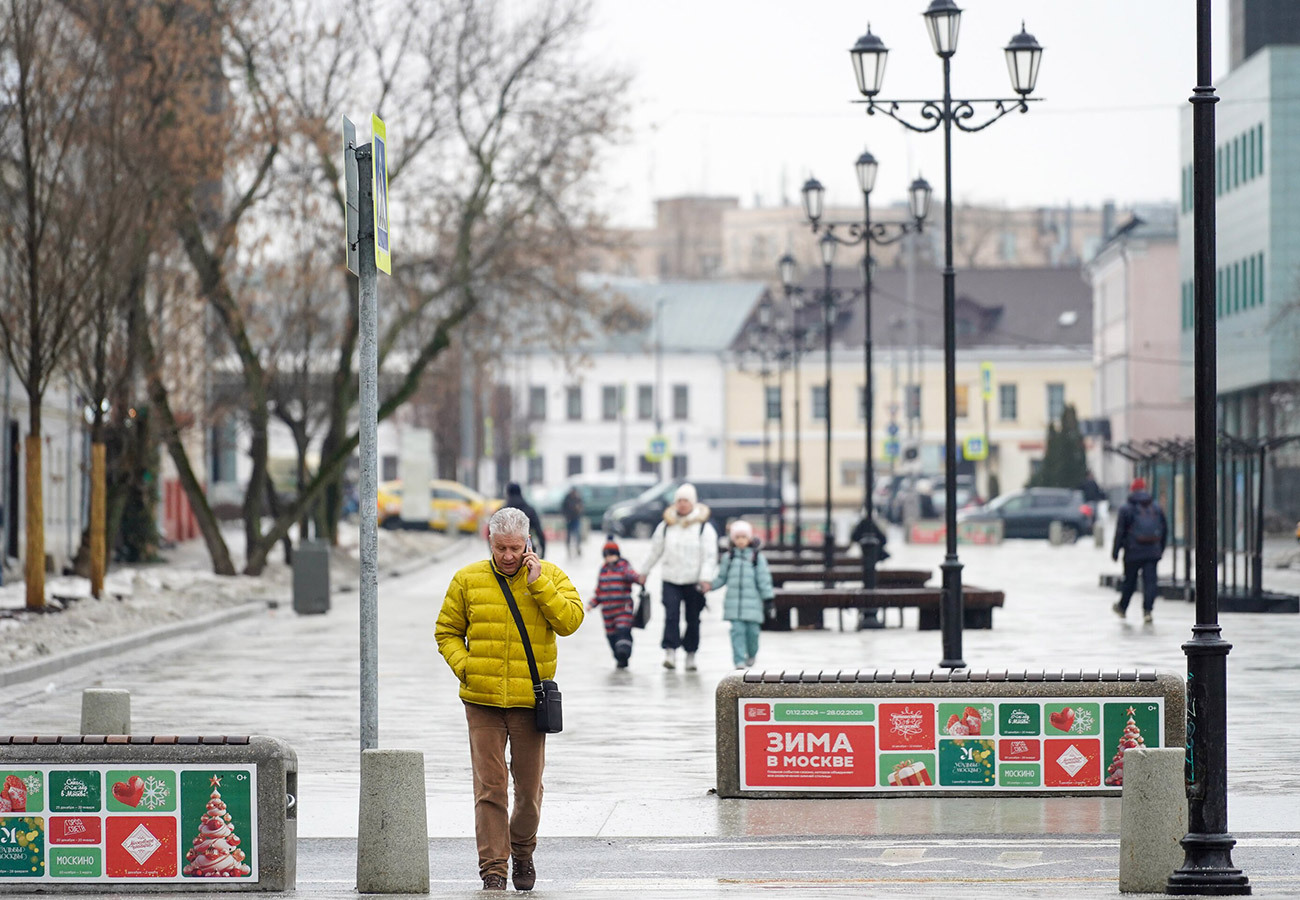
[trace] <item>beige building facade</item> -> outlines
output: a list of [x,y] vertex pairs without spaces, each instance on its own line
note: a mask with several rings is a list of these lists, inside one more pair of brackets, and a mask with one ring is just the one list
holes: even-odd
[[[967,438],[987,436],[989,453],[986,459],[964,461],[960,468],[974,473],[981,496],[989,496],[989,475],[996,475],[1001,493],[1023,487],[1043,457],[1048,422],[1059,419],[1063,406],[1072,403],[1081,419],[1093,416],[1093,364],[1088,348],[1044,348],[1036,349],[993,348],[957,353],[957,439],[963,446]],[[913,367],[920,390],[920,416],[909,429],[903,413],[907,385],[899,349],[874,354],[874,466],[876,474],[916,472],[942,476],[945,426],[943,357],[940,351],[929,347],[921,352]],[[764,379],[757,367],[732,368],[726,376],[726,472],[734,476],[763,474],[765,425],[768,461],[775,471],[777,459],[785,457],[786,498],[792,498],[795,421],[795,377],[789,367]],[[861,351],[833,350],[831,358],[831,500],[837,510],[862,506],[865,450],[865,420],[862,402],[866,371]],[[799,376],[799,432],[803,504],[819,508],[826,502],[826,420],[821,414],[825,380],[825,354],[815,353],[802,357]],[[990,398],[984,401],[982,368],[991,369]],[[784,453],[778,440],[777,402],[783,415]],[[909,446],[917,449],[915,461],[905,461],[902,454]],[[891,441],[897,441],[898,454],[890,457]],[[890,424],[899,429],[896,438],[889,437]]]

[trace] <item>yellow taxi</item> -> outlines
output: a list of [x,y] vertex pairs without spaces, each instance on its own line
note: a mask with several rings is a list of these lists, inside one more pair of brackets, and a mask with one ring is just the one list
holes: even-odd
[[[430,515],[427,526],[438,531],[456,530],[466,533],[477,533],[486,527],[487,520],[503,503],[502,499],[489,498],[469,487],[454,481],[434,479],[430,481]],[[417,524],[403,521],[401,517],[402,483],[399,479],[380,483],[378,494],[378,521],[383,528],[421,527]]]

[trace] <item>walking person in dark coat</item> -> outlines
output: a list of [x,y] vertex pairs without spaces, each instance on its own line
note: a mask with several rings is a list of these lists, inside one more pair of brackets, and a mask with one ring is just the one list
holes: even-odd
[[1146,489],[1146,481],[1140,477],[1133,479],[1127,501],[1119,511],[1112,550],[1112,559],[1118,560],[1120,552],[1124,551],[1124,573],[1120,598],[1112,607],[1117,616],[1124,617],[1131,598],[1136,589],[1137,579],[1140,571],[1143,584],[1144,624],[1151,624],[1158,583],[1157,564],[1164,552],[1167,542],[1168,528],[1165,514]]
[[516,508],[523,512],[528,518],[531,534],[537,554],[541,558],[545,557],[546,544],[544,532],[540,518],[534,507],[524,499],[521,487],[517,482],[509,482],[506,486],[506,492],[502,508]]

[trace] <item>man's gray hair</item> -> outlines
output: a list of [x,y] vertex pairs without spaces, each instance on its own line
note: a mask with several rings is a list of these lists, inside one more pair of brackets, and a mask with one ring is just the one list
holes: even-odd
[[491,517],[488,524],[488,535],[490,540],[493,536],[518,537],[527,538],[530,534],[530,525],[528,517],[522,510],[512,507],[503,507],[495,512]]

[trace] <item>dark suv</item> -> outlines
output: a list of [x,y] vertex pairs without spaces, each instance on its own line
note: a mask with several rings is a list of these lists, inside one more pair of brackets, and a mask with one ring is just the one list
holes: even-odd
[[[678,479],[657,484],[634,499],[614,504],[605,513],[602,524],[604,532],[618,536],[648,538],[662,518],[678,487],[685,481],[695,485],[699,502],[709,507],[711,513],[710,520],[721,537],[729,522],[739,517],[749,517],[752,521],[769,510],[774,517],[779,514],[781,503],[777,486],[767,487],[761,478],[712,478],[708,479]],[[769,490],[771,497],[764,497]]]
[[1062,488],[1029,488],[1021,492],[1004,494],[979,509],[958,512],[958,520],[971,522],[1002,520],[1004,538],[1048,538],[1052,521],[1062,523],[1064,542],[1071,543],[1081,535],[1092,535],[1095,513],[1092,507],[1084,502],[1081,491]]

